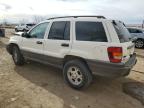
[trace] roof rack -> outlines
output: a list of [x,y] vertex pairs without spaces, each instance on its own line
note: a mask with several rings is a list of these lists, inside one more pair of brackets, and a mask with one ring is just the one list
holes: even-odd
[[64,16],[62,17],[53,17],[46,20],[48,20],[61,18],[67,18],[74,17],[72,18],[85,17],[94,17],[98,18],[107,19],[103,16]]

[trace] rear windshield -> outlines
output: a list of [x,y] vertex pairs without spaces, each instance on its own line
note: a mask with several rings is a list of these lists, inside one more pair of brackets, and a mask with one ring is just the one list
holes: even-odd
[[122,22],[113,21],[113,24],[118,36],[121,43],[127,42],[130,41],[131,37],[129,32]]

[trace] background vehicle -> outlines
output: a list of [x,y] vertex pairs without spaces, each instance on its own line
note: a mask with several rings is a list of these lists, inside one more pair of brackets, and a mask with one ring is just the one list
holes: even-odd
[[10,38],[9,44],[7,47],[7,51],[11,54],[16,65],[23,65],[25,60],[30,59],[39,62],[52,65],[63,69],[63,73],[64,79],[70,86],[74,88],[79,89],[86,87],[92,82],[92,74],[94,74],[105,77],[119,77],[128,75],[130,71],[136,62],[136,56],[134,52],[134,43],[132,43],[130,39],[130,35],[128,31],[125,27],[122,22],[118,21],[105,19],[103,16],[69,16],[66,17],[51,18],[38,24],[28,32],[22,34],[22,36],[15,36]]
[[22,31],[27,31],[31,29],[35,24],[29,23],[27,24],[21,24],[15,27],[15,31],[17,32]]
[[137,39],[135,42],[135,46],[138,48],[143,48],[144,46],[144,30],[137,28],[127,28],[130,33],[133,39],[133,37],[136,37]]

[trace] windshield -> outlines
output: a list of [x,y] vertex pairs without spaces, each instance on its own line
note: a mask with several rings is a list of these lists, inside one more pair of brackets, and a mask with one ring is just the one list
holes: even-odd
[[118,35],[120,42],[122,43],[130,41],[131,37],[130,34],[127,29],[122,22],[114,21],[113,20],[113,24],[116,31]]

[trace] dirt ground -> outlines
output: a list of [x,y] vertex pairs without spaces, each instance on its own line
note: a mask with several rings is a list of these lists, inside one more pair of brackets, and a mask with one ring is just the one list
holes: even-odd
[[120,78],[112,80],[110,79],[101,78],[96,76],[94,76],[94,80],[93,82],[87,89],[79,91],[73,89],[68,86],[64,83],[62,75],[62,71],[56,68],[38,63],[34,62],[30,62],[21,67],[15,66],[10,55],[6,52],[5,45],[8,40],[7,36],[8,38],[10,36],[12,31],[10,30],[9,29],[6,35],[6,38],[0,38],[0,108],[144,108],[144,107],[139,101],[124,93],[123,94],[122,88],[122,84],[128,82],[136,82],[138,81],[144,83],[144,58],[142,57],[137,57],[138,61],[136,65],[133,69],[130,75],[124,78]]

